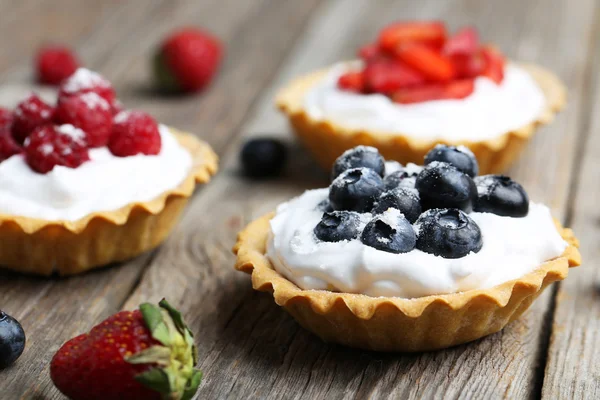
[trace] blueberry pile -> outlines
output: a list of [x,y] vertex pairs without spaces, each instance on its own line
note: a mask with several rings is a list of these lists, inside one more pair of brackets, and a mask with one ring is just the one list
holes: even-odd
[[[472,152],[463,146],[438,145],[426,155],[423,168],[418,172],[415,168],[403,167],[386,175],[384,159],[374,147],[359,146],[344,153],[336,161],[332,170],[332,182],[329,188],[329,197],[317,206],[324,215],[313,231],[318,241],[335,242],[359,238],[363,244],[379,250],[397,254],[409,252],[415,249],[446,258],[459,258],[481,249],[483,244],[482,233],[475,221],[468,214],[472,212],[484,212],[509,217],[523,217],[528,214],[529,200],[523,187],[506,176],[498,175],[477,176],[478,164]],[[364,213],[369,220],[365,226]]]

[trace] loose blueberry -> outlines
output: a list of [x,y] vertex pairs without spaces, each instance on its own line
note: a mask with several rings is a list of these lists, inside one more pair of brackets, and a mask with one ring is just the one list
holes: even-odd
[[417,232],[417,239],[416,248],[422,251],[446,258],[460,258],[465,256],[471,252],[478,252],[481,248],[483,243],[480,228],[467,214],[460,210],[456,209],[432,209],[423,213],[414,225]]
[[336,159],[332,170],[331,179],[332,181],[345,171],[354,168],[370,168],[382,177],[384,176],[385,168],[385,161],[376,148],[368,146],[358,146],[349,150],[348,150]]
[[0,312],[0,369],[8,367],[18,359],[24,350],[26,340],[24,330],[18,321],[1,311]]
[[419,193],[423,210],[435,208],[458,208],[468,213],[472,211],[475,202],[477,198],[477,189],[475,183],[469,176],[463,173],[449,163],[435,161],[426,166],[418,176],[416,180],[415,186]]
[[360,233],[359,229],[360,223],[360,216],[357,212],[341,211],[325,212],[321,220],[314,229],[314,233],[319,240],[330,242],[338,242],[344,240],[349,240],[357,238]]
[[384,183],[387,190],[396,189],[394,188],[401,187],[414,188],[414,186],[417,174],[415,173],[410,173],[404,169],[393,172],[384,178]]
[[240,154],[240,158],[245,174],[251,177],[258,178],[278,175],[281,171],[286,160],[287,152],[285,145],[281,142],[277,140],[268,138],[259,138],[247,141],[244,145]]
[[436,146],[426,154],[424,161],[426,166],[435,161],[446,162],[456,167],[460,171],[468,175],[473,178],[478,174],[479,167],[476,159],[473,153],[466,146],[449,146],[440,144]]
[[384,190],[384,186],[382,178],[372,169],[364,168],[353,168],[355,169],[346,170],[333,181],[330,187],[329,198],[330,203],[334,210],[344,210],[362,212],[370,212],[374,203],[379,197]]
[[362,243],[379,250],[396,254],[409,252],[415,248],[416,240],[416,236],[413,227],[405,217],[398,210],[390,209],[384,213],[376,217],[366,225],[361,236]]
[[475,205],[474,210],[478,212],[488,212],[502,216],[517,217],[523,217],[528,214],[529,200],[527,193],[522,186],[508,177],[500,175],[486,175],[475,178],[478,193],[478,197]]
[[376,214],[382,213],[391,208],[399,210],[406,218],[409,222],[414,223],[420,215],[422,211],[418,192],[414,189],[400,187],[399,187],[383,193],[377,201],[372,212]]

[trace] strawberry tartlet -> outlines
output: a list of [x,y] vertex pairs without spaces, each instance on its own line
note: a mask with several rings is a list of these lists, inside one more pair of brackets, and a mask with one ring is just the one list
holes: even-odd
[[384,28],[375,42],[362,47],[358,52],[359,60],[344,62],[297,79],[280,92],[276,101],[278,106],[288,117],[297,135],[324,168],[329,168],[341,153],[358,145],[368,145],[378,148],[385,157],[399,161],[417,163],[437,144],[468,146],[476,154],[482,173],[498,172],[507,168],[518,155],[540,124],[549,123],[566,102],[566,88],[554,74],[538,66],[511,62],[494,46],[481,44],[476,29],[468,27],[450,35],[442,22],[402,22],[392,24]]
[[112,85],[100,75],[85,69],[79,69],[61,84],[55,105],[48,104],[34,94],[23,100],[14,110],[0,109],[0,266],[23,272],[44,275],[58,274],[67,275],[131,258],[160,244],[173,228],[196,184],[208,182],[217,169],[217,157],[209,146],[195,137],[157,123],[150,115],[138,110],[122,110]]

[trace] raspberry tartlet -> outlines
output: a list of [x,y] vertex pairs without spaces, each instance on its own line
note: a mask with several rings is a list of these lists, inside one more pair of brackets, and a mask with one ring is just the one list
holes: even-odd
[[477,157],[482,173],[500,173],[514,161],[539,125],[549,123],[566,102],[566,89],[557,76],[539,66],[508,61],[494,46],[480,44],[477,32],[472,28],[465,28],[450,36],[442,22],[402,22],[385,27],[375,42],[359,49],[359,60],[340,63],[294,80],[277,95],[276,103],[289,119],[298,137],[322,166],[328,169],[342,152],[358,145],[369,145],[377,148],[386,158],[404,163],[419,163],[427,152],[437,144],[468,146]]
[[325,340],[356,347],[381,351],[423,351],[445,348],[474,340],[498,331],[522,314],[548,285],[567,276],[569,268],[580,265],[578,242],[571,231],[552,219],[548,207],[530,201],[523,187],[508,177],[500,175],[478,175],[478,164],[468,148],[437,145],[426,157],[424,166],[385,161],[375,148],[362,146],[347,151],[335,161],[330,188],[311,190],[279,206],[276,211],[253,222],[239,234],[234,251],[237,255],[236,269],[252,274],[253,289],[272,292],[276,303],[284,308],[303,326]]
[[69,275],[132,258],[159,245],[167,236],[175,225],[196,184],[208,182],[217,169],[217,157],[209,146],[194,136],[157,123],[149,114],[135,110],[121,110],[112,85],[100,75],[85,69],[79,69],[60,85],[56,105],[48,104],[34,94],[25,99],[13,110],[0,109],[0,266],[26,273],[45,275]]

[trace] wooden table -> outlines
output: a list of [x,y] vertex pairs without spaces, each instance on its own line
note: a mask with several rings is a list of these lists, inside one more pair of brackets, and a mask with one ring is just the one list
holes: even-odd
[[[194,195],[178,228],[160,248],[127,263],[72,278],[36,278],[0,271],[0,307],[21,321],[29,337],[25,353],[13,367],[0,373],[0,399],[49,399],[62,398],[49,379],[48,363],[60,344],[119,310],[135,308],[141,301],[157,301],[164,296],[183,310],[199,343],[200,366],[206,374],[198,398],[511,398],[600,398],[600,263],[600,208],[600,133],[600,4],[595,0],[500,1],[288,0],[201,0],[112,1],[0,0],[0,75],[2,100],[13,103],[31,88],[31,55],[45,39],[72,44],[88,67],[99,71],[112,81],[126,107],[144,109],[165,123],[194,132],[210,143],[222,157],[220,175]],[[358,45],[372,39],[380,27],[393,19],[436,18],[447,20],[452,28],[471,23],[477,26],[486,40],[494,41],[513,59],[537,62],[555,71],[569,86],[569,106],[553,123],[538,133],[510,174],[524,185],[533,199],[549,204],[558,218],[573,228],[581,240],[584,267],[572,270],[567,280],[550,288],[524,316],[496,335],[449,350],[416,355],[378,354],[326,344],[301,328],[265,294],[252,291],[249,277],[233,270],[234,257],[230,251],[237,233],[246,223],[307,188],[327,185],[326,176],[294,142],[284,120],[273,108],[272,99],[277,88],[296,75],[353,56]],[[216,82],[203,95],[189,97],[158,97],[148,87],[148,63],[155,44],[169,31],[184,24],[201,25],[221,37],[227,47],[227,59]],[[291,161],[286,173],[277,180],[254,182],[241,178],[237,161],[240,145],[246,136],[258,134],[280,136],[292,143]]]

